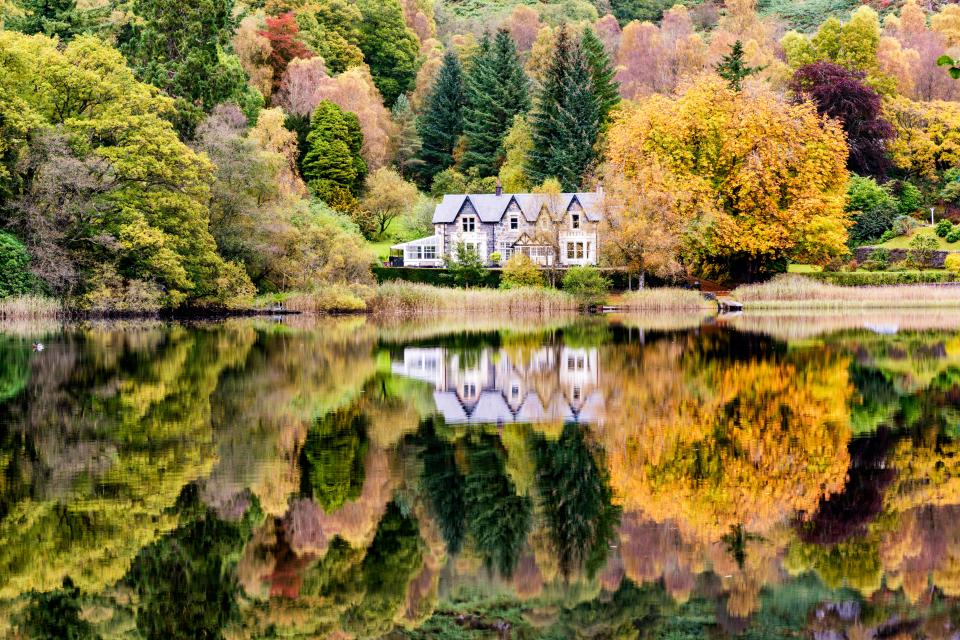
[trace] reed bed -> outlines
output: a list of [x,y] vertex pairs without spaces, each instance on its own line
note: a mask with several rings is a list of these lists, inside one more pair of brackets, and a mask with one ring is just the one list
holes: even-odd
[[676,288],[647,288],[639,291],[625,293],[621,298],[619,306],[625,310],[664,311],[674,312],[683,311],[701,311],[707,309],[716,310],[716,304],[706,300],[700,292]]
[[742,286],[732,292],[731,297],[744,304],[745,309],[800,309],[885,308],[927,308],[960,306],[960,286],[942,286],[927,284],[910,285],[847,287],[822,283],[800,276],[780,276],[765,283]]
[[877,333],[913,331],[955,330],[960,324],[960,308],[940,308],[920,309],[890,309],[870,308],[809,310],[805,309],[780,309],[758,310],[747,313],[724,316],[719,320],[720,324],[742,331],[770,336],[786,341],[814,339],[842,331],[871,331]]
[[67,311],[60,301],[46,297],[25,295],[0,299],[0,319],[11,320],[45,319],[56,318],[66,315]]
[[407,282],[393,282],[380,285],[368,302],[368,306],[375,314],[398,315],[461,312],[482,312],[515,314],[559,312],[578,309],[578,302],[573,296],[558,290],[542,288],[521,288],[505,290],[493,289],[454,289]]

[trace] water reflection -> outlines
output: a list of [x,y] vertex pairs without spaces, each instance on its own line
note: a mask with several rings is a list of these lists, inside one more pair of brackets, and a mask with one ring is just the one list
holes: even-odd
[[[781,318],[744,318],[693,326],[659,320],[645,328],[636,319],[455,323],[378,326],[362,319],[276,324],[256,320],[197,325],[117,324],[0,330],[0,637],[175,638],[352,637],[464,638],[955,637],[960,625],[960,332],[924,318],[829,320],[825,330],[791,326]],[[39,338],[48,346],[41,354],[29,348]]]

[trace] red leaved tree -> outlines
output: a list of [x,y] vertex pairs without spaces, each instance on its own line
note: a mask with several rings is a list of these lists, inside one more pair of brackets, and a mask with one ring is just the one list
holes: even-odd
[[313,52],[302,42],[298,39],[299,27],[292,11],[273,17],[267,17],[266,22],[266,28],[258,33],[269,41],[272,51],[268,61],[273,70],[273,88],[277,91],[289,63],[296,58],[305,59],[313,57]]

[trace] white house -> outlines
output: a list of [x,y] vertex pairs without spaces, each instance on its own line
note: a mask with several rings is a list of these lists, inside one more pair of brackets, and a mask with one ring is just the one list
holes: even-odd
[[493,264],[493,254],[499,254],[501,264],[515,253],[525,253],[542,266],[597,265],[600,248],[599,226],[603,216],[604,200],[602,189],[595,192],[565,193],[554,196],[539,194],[504,194],[499,188],[495,194],[469,194],[447,195],[436,207],[433,218],[435,235],[392,246],[392,252],[402,257],[403,267],[443,267],[445,256],[455,260],[458,245],[463,245],[475,251],[486,264]]

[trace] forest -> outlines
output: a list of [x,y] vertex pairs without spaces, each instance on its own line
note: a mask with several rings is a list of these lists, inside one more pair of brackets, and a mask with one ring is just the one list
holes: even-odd
[[255,298],[303,292],[334,297],[345,308],[364,308],[376,295],[372,266],[392,243],[429,235],[435,199],[449,193],[518,192],[605,189],[603,265],[667,278],[685,275],[731,281],[759,280],[799,262],[837,270],[851,261],[855,247],[909,237],[936,208],[943,247],[960,239],[960,87],[945,59],[960,57],[960,5],[937,1],[741,0],[671,3],[664,0],[565,0],[535,3],[499,0],[0,0],[0,299],[36,294],[88,312],[152,311],[182,308],[247,308]]

